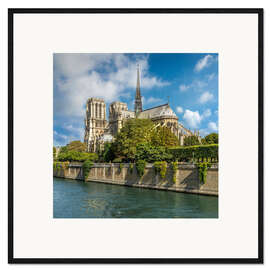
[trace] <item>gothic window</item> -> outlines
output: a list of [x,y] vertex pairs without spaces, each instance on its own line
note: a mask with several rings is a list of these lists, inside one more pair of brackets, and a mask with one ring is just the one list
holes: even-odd
[[95,116],[97,119],[98,115],[97,111],[98,109],[98,104],[95,104]]
[[99,108],[99,117],[102,118],[102,105],[100,103]]

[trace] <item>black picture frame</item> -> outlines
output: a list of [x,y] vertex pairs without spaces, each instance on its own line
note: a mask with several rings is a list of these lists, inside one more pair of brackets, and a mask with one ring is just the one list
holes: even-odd
[[[248,264],[263,264],[263,249],[264,245],[263,238],[264,231],[263,221],[263,138],[263,83],[263,9],[195,9],[63,9],[59,9],[9,9],[8,12],[8,263],[15,264],[42,264],[47,263],[60,264],[64,263],[73,264],[96,263],[109,264],[122,263],[149,264],[157,263],[160,264]],[[13,206],[14,195],[13,190],[14,186],[13,177],[13,169],[14,148],[13,137],[14,133],[13,126],[14,109],[13,100],[13,64],[14,60],[13,49],[14,42],[13,37],[13,32],[14,14],[24,14],[22,13],[37,14],[72,14],[93,13],[97,14],[106,13],[118,14],[133,13],[159,13],[204,14],[258,14],[258,258],[113,258],[28,258],[14,258],[14,236],[13,232],[14,226]]]

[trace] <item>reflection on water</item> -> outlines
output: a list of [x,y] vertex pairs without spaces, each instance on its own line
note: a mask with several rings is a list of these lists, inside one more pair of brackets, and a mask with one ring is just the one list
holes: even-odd
[[165,191],[145,189],[99,183],[70,180],[58,178],[54,178],[54,209],[54,218],[218,218],[218,197],[189,194]]

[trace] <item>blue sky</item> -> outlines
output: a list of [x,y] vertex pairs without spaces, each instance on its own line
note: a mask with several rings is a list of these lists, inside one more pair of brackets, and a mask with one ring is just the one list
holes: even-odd
[[169,103],[183,125],[192,130],[199,130],[202,137],[212,132],[218,132],[218,54],[180,54],[68,54],[54,54],[54,78],[53,82],[54,96],[54,146],[65,145],[72,140],[79,140],[83,141],[84,131],[85,103],[89,97],[99,97],[104,98],[108,109],[109,102],[118,101],[127,102],[130,111],[134,109],[134,101],[136,82],[136,65],[140,64],[141,74],[141,93],[143,97],[143,109],[166,103],[169,98]]

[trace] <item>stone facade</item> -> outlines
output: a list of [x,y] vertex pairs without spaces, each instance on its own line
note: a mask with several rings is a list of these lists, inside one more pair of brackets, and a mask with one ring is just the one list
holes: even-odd
[[136,171],[135,164],[132,173],[129,168],[129,164],[123,164],[123,168],[120,170],[120,164],[94,164],[89,173],[87,179],[83,179],[83,170],[80,164],[70,164],[69,168],[65,169],[54,169],[54,176],[59,177],[79,180],[99,182],[112,184],[123,185],[146,188],[165,190],[198,194],[211,195],[218,196],[218,164],[214,164],[208,169],[206,183],[204,184],[200,182],[196,165],[190,164],[179,164],[176,174],[176,182],[173,181],[173,172],[171,168],[168,168],[164,179],[161,178],[160,175],[155,173],[154,165],[147,163],[144,174],[140,179]]
[[196,135],[200,138],[198,133],[193,132],[186,128],[180,123],[178,118],[168,103],[148,109],[143,110],[142,105],[141,91],[140,90],[139,68],[137,68],[137,82],[134,106],[134,111],[129,111],[126,103],[117,101],[110,104],[109,109],[109,121],[106,120],[106,106],[104,100],[100,98],[91,98],[87,100],[86,108],[85,131],[84,141],[87,145],[88,151],[95,152],[102,149],[105,142],[111,142],[127,120],[133,118],[150,119],[154,122],[156,127],[161,126],[166,126],[177,136],[181,145],[183,146],[184,138],[188,136]]

